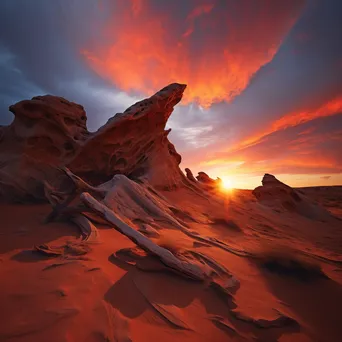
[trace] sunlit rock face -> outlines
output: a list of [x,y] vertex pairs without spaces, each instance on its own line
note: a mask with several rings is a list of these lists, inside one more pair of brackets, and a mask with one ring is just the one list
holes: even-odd
[[97,184],[109,179],[115,174],[124,174],[132,178],[144,177],[154,186],[169,189],[179,186],[185,178],[179,167],[181,158],[167,137],[170,131],[165,129],[166,123],[175,106],[182,98],[186,85],[174,83],[162,89],[154,95],[131,106],[123,113],[116,114],[95,133],[88,132],[86,125],[87,118],[85,110],[81,105],[67,101],[63,98],[49,95],[36,97],[22,101],[10,107],[10,111],[16,116],[10,126],[1,127],[0,134],[0,197],[5,199],[26,200],[44,200],[43,182],[57,183],[62,174],[58,168],[65,166],[92,183]]
[[87,140],[82,150],[78,155],[68,166],[75,172],[91,182],[97,183],[111,178],[113,174],[121,173],[134,178],[144,175],[154,186],[167,187],[176,186],[179,182],[182,174],[178,166],[181,162],[181,158],[167,138],[170,130],[165,130],[166,123],[175,106],[181,99],[186,86],[181,84],[171,84],[161,90],[151,97],[136,103],[130,107],[123,113],[117,114]]

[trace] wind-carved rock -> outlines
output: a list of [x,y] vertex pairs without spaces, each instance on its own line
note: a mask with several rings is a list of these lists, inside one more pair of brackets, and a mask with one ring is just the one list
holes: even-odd
[[[210,279],[225,292],[236,288],[235,278],[232,286],[232,275],[218,263],[203,254],[190,258],[187,251],[178,253],[172,252],[167,248],[161,246],[150,238],[152,231],[156,236],[163,228],[163,224],[167,223],[185,234],[192,239],[213,246],[241,255],[239,251],[235,251],[225,245],[200,235],[190,229],[178,218],[174,215],[174,211],[178,212],[182,210],[170,206],[166,198],[152,188],[147,180],[138,183],[121,174],[113,176],[110,180],[97,186],[92,186],[66,168],[62,170],[75,186],[68,189],[68,192],[62,192],[45,183],[45,190],[48,198],[53,208],[52,212],[48,217],[48,221],[62,215],[70,219],[79,226],[85,238],[71,246],[72,253],[75,250],[85,253],[89,243],[99,243],[99,235],[95,225],[87,219],[91,217],[92,222],[100,224],[104,221],[122,234],[126,236],[147,253],[158,257],[163,264],[171,270],[185,277],[201,281]],[[47,245],[35,246],[39,252],[49,255],[64,255],[69,253],[70,245],[55,248]],[[198,263],[198,257],[203,261]]]
[[192,172],[189,168],[186,168],[185,170],[186,174],[186,177],[191,181],[195,183],[197,182],[197,181]]
[[208,190],[214,190],[218,188],[222,185],[222,181],[220,178],[214,179],[210,178],[205,172],[201,171],[201,173],[200,171],[196,177],[196,178],[198,181],[198,183]]
[[207,173],[201,171],[201,172],[198,173],[198,176],[196,176],[197,180],[202,183],[203,183],[210,185],[215,185],[216,181],[208,176],[208,174],[205,174]]
[[53,180],[58,174],[56,167],[63,165],[73,159],[75,155],[79,150],[89,134],[86,127],[86,114],[82,106],[58,97],[47,95],[35,97],[30,100],[24,100],[8,108],[16,116],[11,124],[3,127],[0,142],[0,198],[23,201],[22,200],[44,199],[42,180]]
[[149,98],[138,102],[130,107],[123,113],[118,113],[95,133],[89,133],[86,126],[87,117],[83,107],[62,98],[48,95],[36,97],[17,103],[9,108],[16,117],[11,125],[2,127],[0,131],[0,198],[23,201],[30,200],[45,200],[44,181],[55,185],[63,180],[64,174],[58,168],[66,166],[94,186],[110,179],[116,174],[123,174],[133,179],[144,178],[152,185],[161,189],[171,189],[182,185],[186,178],[179,168],[181,157],[176,151],[174,146],[168,139],[169,130],[165,130],[166,123],[175,106],[182,98],[186,85],[174,83],[164,88]]
[[184,177],[179,168],[181,157],[167,138],[170,130],[165,131],[166,123],[175,106],[181,99],[186,86],[179,84],[171,84],[149,98],[136,103],[130,107],[123,113],[117,114],[87,140],[83,148],[77,156],[68,166],[73,172],[81,176],[86,180],[97,184],[110,179],[115,174],[124,174],[131,178],[145,176],[150,183],[156,187],[171,188],[179,185]]
[[295,203],[302,202],[302,198],[294,189],[278,180],[275,176],[269,174],[265,174],[262,180],[262,185],[254,189],[252,193],[259,201],[265,202],[277,200],[277,199],[282,201],[284,206],[288,208],[288,209],[295,208]]
[[312,219],[325,220],[332,217],[328,211],[298,191],[283,183],[274,176],[269,174],[265,174],[262,180],[262,185],[254,189],[252,193],[258,201],[268,206],[276,208],[278,210],[284,210],[290,212],[295,212],[301,215]]

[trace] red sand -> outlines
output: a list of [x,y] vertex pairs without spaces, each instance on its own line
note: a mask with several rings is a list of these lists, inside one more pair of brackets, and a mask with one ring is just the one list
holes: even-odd
[[[115,230],[105,226],[99,227],[102,243],[92,246],[92,251],[84,256],[48,258],[32,251],[32,246],[44,243],[59,245],[78,238],[78,228],[67,222],[43,223],[44,217],[50,212],[50,205],[1,205],[0,216],[1,223],[0,296],[0,341],[24,341],[172,341],[176,339],[186,341],[341,341],[342,327],[340,323],[340,309],[342,302],[342,269],[341,265],[342,233],[341,221],[319,222],[291,213],[278,213],[256,202],[249,192],[236,191],[229,195],[215,195],[209,202],[185,190],[162,193],[171,203],[201,222],[187,220],[187,224],[201,235],[218,238],[234,248],[251,252],[254,257],[241,257],[213,246],[207,247],[203,244],[196,247],[189,237],[178,231],[167,229],[160,230],[160,241],[178,250],[188,249],[202,252],[224,265],[240,282],[240,287],[231,299],[221,297],[204,284],[188,280],[169,272],[150,272],[142,271],[110,256],[122,248],[136,247],[133,243]],[[277,251],[280,245],[307,252],[306,257],[320,265],[323,271],[330,279],[317,279],[302,281],[292,276],[273,273],[261,267],[257,257],[261,257],[272,249]],[[260,328],[257,321],[263,319],[269,326],[281,314],[293,318],[297,323]],[[229,225],[215,219],[224,217],[235,222],[238,228]],[[236,311],[245,319],[236,319]]]

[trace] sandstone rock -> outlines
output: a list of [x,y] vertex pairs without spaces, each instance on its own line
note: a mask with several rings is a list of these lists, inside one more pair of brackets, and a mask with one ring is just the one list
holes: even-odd
[[18,200],[43,199],[44,195],[42,184],[43,179],[52,181],[58,176],[57,166],[62,165],[71,160],[79,150],[89,134],[86,128],[86,115],[83,107],[59,97],[46,95],[19,102],[9,108],[15,117],[11,125],[2,127],[0,137],[0,197]]
[[214,179],[210,178],[205,172],[199,172],[196,178],[198,180],[198,184],[200,184],[203,189],[210,191],[218,189],[222,184],[222,180],[220,178]]
[[263,185],[258,187],[254,189],[252,193],[258,200],[263,201],[267,201],[271,200],[280,199],[283,201],[285,206],[291,206],[295,207],[295,202],[300,202],[303,200],[298,193],[293,189],[287,185],[281,182],[274,176],[269,174],[265,174],[262,180]]
[[197,182],[196,178],[194,177],[192,171],[188,168],[186,168],[185,171],[186,172],[186,176],[189,180],[193,182]]
[[259,202],[268,206],[280,209],[284,211],[295,212],[308,218],[321,220],[325,220],[331,218],[331,214],[325,209],[317,204],[309,198],[300,193],[294,189],[278,180],[275,176],[269,174],[265,174],[262,180],[263,185],[256,188],[252,192]]
[[196,175],[197,180],[200,182],[208,184],[213,185],[215,184],[215,180],[211,178],[204,172],[200,172],[199,172],[197,177]]
[[171,189],[180,185],[184,177],[179,167],[182,158],[176,151],[174,146],[167,137],[171,130],[165,131],[166,123],[175,106],[181,99],[186,86],[181,84],[171,84],[161,90],[151,97],[136,103],[130,107],[123,113],[117,114],[88,139],[80,152],[68,165],[72,171],[90,183],[99,184],[112,178],[113,174],[123,174],[131,178],[145,177],[155,187]]
[[114,174],[123,174],[134,179],[142,177],[157,188],[170,189],[181,186],[186,178],[179,168],[181,157],[167,138],[170,130],[165,130],[166,123],[175,106],[181,99],[186,86],[174,83],[164,88],[149,98],[138,102],[130,107],[123,113],[117,114],[95,133],[89,133],[86,126],[87,117],[83,107],[62,98],[48,95],[35,97],[30,100],[22,101],[10,107],[15,117],[11,125],[0,127],[0,198],[14,200],[45,200],[43,185],[44,181],[54,184],[59,184],[66,179],[64,173],[59,171],[59,167],[67,166],[76,174],[95,185],[111,179]]
[[273,186],[271,185],[276,186],[282,184],[284,186],[290,188],[290,187],[283,183],[278,180],[274,175],[268,174],[266,173],[263,178],[262,181],[262,185],[265,186],[269,186],[267,185]]

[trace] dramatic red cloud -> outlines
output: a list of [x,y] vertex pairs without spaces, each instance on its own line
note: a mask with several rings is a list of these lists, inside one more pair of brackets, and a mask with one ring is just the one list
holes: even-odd
[[244,90],[255,72],[262,66],[270,61],[277,51],[282,41],[297,19],[305,1],[299,0],[278,1],[262,0],[255,7],[253,2],[245,0],[220,2],[215,0],[194,0],[169,2],[146,0],[120,0],[115,8],[115,12],[110,20],[100,43],[95,44],[82,51],[90,65],[101,75],[110,80],[121,89],[128,92],[135,91],[150,94],[172,82],[188,83],[188,87],[183,103],[196,101],[206,108],[215,101],[230,100]]
[[330,116],[335,115],[342,112],[342,96],[330,101],[326,103],[318,108],[314,110],[304,111],[296,113],[291,113],[284,116],[279,119],[272,124],[272,130],[275,131],[298,125],[322,117]]
[[[291,113],[287,114],[273,122],[269,127],[262,132],[252,136],[248,138],[241,142],[237,148],[234,148],[234,150],[249,147],[258,144],[267,138],[268,135],[281,130],[299,125],[319,118],[333,116],[342,113],[342,96],[340,96],[328,102],[313,110],[308,110]],[[307,131],[301,132],[301,134],[307,134],[312,133],[312,127]]]

